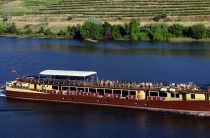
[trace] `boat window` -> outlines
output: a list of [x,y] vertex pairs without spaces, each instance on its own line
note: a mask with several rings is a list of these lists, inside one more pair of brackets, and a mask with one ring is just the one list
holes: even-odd
[[112,94],[112,90],[110,89],[105,89],[105,93],[110,94]]
[[127,90],[123,90],[122,93],[122,97],[124,97],[128,96],[128,91]]
[[84,88],[77,88],[79,92],[84,92]]
[[130,95],[136,95],[136,91],[130,91]]
[[62,90],[68,90],[68,87],[62,87]]
[[70,91],[76,91],[76,88],[74,87],[70,87]]
[[57,90],[58,90],[58,86],[52,86],[52,89]]
[[85,88],[85,92],[88,92],[88,88]]
[[91,89],[90,87],[89,92],[96,93],[96,89]]
[[167,93],[163,92],[160,92],[159,95],[159,97],[167,97]]
[[158,96],[158,92],[150,92],[150,96]]
[[113,90],[113,93],[116,94],[121,94],[121,90]]
[[174,98],[175,96],[175,94],[173,93],[171,93],[171,97]]
[[97,89],[97,93],[100,95],[104,95],[104,89]]
[[195,94],[191,94],[191,99],[195,99]]
[[181,96],[178,94],[176,94],[176,98],[179,98]]

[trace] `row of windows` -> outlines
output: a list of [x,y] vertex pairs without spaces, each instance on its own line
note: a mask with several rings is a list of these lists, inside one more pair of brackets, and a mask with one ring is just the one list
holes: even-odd
[[[88,88],[83,88],[69,87],[62,87],[62,90],[78,91],[81,92],[88,92],[88,89],[89,89],[89,92],[96,93],[102,94],[101,95],[105,93],[110,94],[112,94],[112,90],[113,92],[113,94],[117,94],[121,94],[122,91],[122,96],[127,96],[129,93],[130,91],[130,95],[136,95],[136,91],[119,90],[105,89],[100,89]],[[52,89],[57,90],[59,90],[59,87],[57,86],[52,86]]]
[[[163,92],[159,92],[159,97],[167,97],[167,93]],[[181,96],[178,94],[171,93],[171,97],[174,98],[179,98]],[[158,92],[150,92],[150,96],[158,96]]]

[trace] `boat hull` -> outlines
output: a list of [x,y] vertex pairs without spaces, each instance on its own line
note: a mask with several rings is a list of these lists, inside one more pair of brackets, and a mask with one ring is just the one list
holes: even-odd
[[100,97],[96,96],[80,95],[69,95],[42,93],[30,93],[24,92],[6,91],[7,98],[23,99],[28,100],[44,101],[59,102],[73,103],[90,104],[97,105],[110,106],[114,106],[128,108],[134,108],[151,110],[166,111],[184,113],[196,114],[201,115],[210,116],[210,102],[208,101],[172,101],[152,100],[146,100],[126,99],[110,97]]

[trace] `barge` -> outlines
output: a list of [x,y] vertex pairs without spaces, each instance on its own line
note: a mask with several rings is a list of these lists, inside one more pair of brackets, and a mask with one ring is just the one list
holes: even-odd
[[106,80],[98,80],[97,72],[91,71],[77,71],[55,70],[43,70],[39,75],[35,76],[22,76],[13,81],[6,82],[6,94],[7,98],[11,98],[28,100],[45,101],[59,102],[88,104],[132,108],[175,112],[195,114],[204,115],[210,115],[210,92],[208,89],[204,89],[198,86],[193,83],[178,83],[180,84],[172,83],[162,83],[152,82],[154,83],[146,82],[130,82],[126,81]]

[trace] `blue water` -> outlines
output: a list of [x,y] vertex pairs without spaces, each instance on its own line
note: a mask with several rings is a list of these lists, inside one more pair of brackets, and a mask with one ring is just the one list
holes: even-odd
[[[97,71],[100,78],[105,79],[125,80],[171,82],[194,82],[200,84],[210,84],[210,44],[206,43],[193,43],[177,44],[159,43],[115,42],[105,42],[95,43],[73,40],[45,39],[38,39],[32,38],[28,39],[14,38],[0,38],[0,84],[3,85],[7,81],[15,79],[15,75],[10,72],[14,67],[19,75],[26,75],[37,74],[45,69],[87,70],[92,70]],[[115,108],[73,104],[64,104],[40,102],[8,100],[4,97],[0,97],[0,137],[18,137],[22,138],[27,137],[117,137],[196,137],[210,137],[210,118],[206,117],[193,116],[140,110]]]

